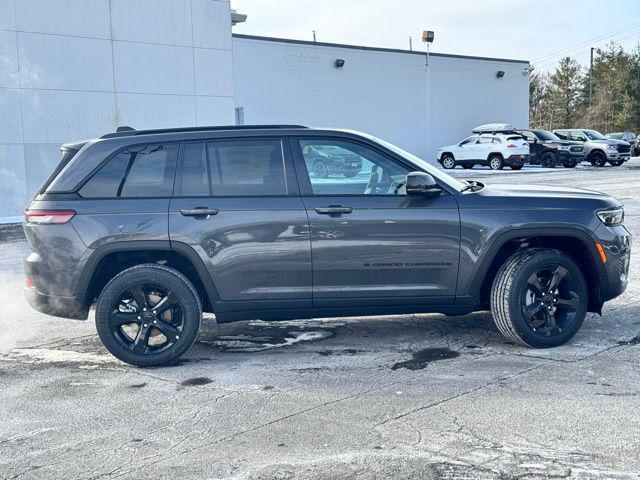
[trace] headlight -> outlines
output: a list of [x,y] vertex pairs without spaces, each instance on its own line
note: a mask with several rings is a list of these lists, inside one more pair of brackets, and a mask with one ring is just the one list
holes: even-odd
[[597,212],[597,215],[601,222],[607,226],[621,225],[624,221],[624,209],[622,207],[608,210],[602,210]]
[[614,151],[617,151],[618,148],[617,145],[607,145],[607,149]]

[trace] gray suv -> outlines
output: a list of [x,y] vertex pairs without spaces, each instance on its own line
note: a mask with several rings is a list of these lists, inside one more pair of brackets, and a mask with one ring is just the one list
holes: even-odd
[[[511,341],[534,347],[553,347],[567,342],[579,330],[587,311],[600,312],[604,302],[622,294],[627,284],[631,238],[623,224],[624,212],[620,202],[602,193],[568,188],[493,185],[455,180],[426,162],[380,139],[350,131],[279,125],[243,127],[210,127],[137,131],[128,129],[87,141],[62,145],[62,161],[26,209],[24,228],[31,248],[25,260],[25,294],[34,309],[56,316],[85,320],[94,305],[97,331],[107,350],[123,361],[140,366],[166,365],[184,354],[196,338],[203,311],[214,313],[218,322],[254,319],[272,320],[316,317],[436,312],[457,316],[491,308],[498,329]],[[311,174],[316,150],[357,157],[362,167],[352,176],[317,177]]]
[[584,143],[584,151],[585,159],[590,162],[593,166],[604,167],[607,162],[614,166],[620,166],[625,162],[629,160],[631,155],[631,145],[625,141],[607,138],[603,135],[595,130],[583,129],[559,129],[552,132],[562,139]]

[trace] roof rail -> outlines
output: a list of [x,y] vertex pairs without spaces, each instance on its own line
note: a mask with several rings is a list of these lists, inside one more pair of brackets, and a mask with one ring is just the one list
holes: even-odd
[[218,131],[231,130],[271,129],[291,129],[310,128],[302,125],[295,125],[277,124],[275,125],[242,125],[220,126],[209,126],[183,127],[159,129],[136,130],[130,127],[118,127],[116,132],[108,133],[101,136],[100,139],[155,134],[169,133],[192,132]]

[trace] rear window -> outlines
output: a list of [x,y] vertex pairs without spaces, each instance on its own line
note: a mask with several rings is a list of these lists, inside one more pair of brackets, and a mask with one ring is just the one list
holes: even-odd
[[287,195],[284,161],[280,139],[266,139],[264,140],[247,140],[219,141],[203,143],[188,143],[183,146],[181,183],[180,196],[242,196]]
[[78,152],[79,149],[70,148],[66,147],[61,147],[62,156],[61,160],[52,173],[39,190],[39,194],[43,194],[56,177],[59,175],[62,170]]
[[152,145],[139,145],[130,147],[120,152],[113,157],[94,174],[79,191],[80,195],[87,198],[142,197],[168,197],[172,195],[177,155],[177,144],[156,144]]

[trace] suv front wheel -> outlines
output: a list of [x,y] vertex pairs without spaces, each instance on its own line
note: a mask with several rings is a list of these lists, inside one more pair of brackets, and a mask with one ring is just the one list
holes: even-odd
[[586,315],[588,301],[587,286],[583,274],[571,257],[557,250],[549,249],[530,249],[516,253],[506,261],[495,277],[492,288],[490,302],[495,324],[499,330],[508,340],[531,347],[544,348],[559,346],[571,339],[580,328]]
[[98,334],[105,347],[117,358],[132,365],[143,367],[157,366],[173,362],[187,351],[194,341],[199,329],[202,313],[201,301],[197,292],[189,280],[177,270],[156,264],[143,264],[124,270],[109,281],[100,294],[96,308],[96,325]]

